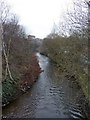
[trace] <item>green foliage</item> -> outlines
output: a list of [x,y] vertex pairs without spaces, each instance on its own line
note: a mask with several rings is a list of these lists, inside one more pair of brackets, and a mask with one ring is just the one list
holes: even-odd
[[9,101],[10,99],[13,95],[14,94],[14,90],[16,86],[9,78],[9,76],[6,81],[3,82],[2,87],[2,98],[3,102],[7,103],[8,99]]

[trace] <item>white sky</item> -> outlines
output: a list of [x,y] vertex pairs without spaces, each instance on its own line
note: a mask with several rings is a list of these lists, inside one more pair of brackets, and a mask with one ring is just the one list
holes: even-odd
[[20,24],[24,26],[26,30],[27,34],[31,34],[34,35],[39,38],[43,38],[45,37],[51,32],[54,22],[57,23],[60,19],[63,14],[67,8],[67,7],[71,2],[73,0],[7,0],[9,4],[10,4],[12,9],[10,9],[20,17]]

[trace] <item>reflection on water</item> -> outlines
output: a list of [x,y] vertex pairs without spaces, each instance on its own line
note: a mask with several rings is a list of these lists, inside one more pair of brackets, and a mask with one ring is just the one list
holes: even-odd
[[4,109],[3,110],[3,115],[4,117],[17,118],[56,118],[77,118],[79,119],[86,118],[86,113],[87,113],[86,109],[86,105],[84,96],[81,90],[77,85],[75,81],[68,80],[62,76],[64,75],[59,73],[55,65],[51,64],[48,58],[44,56],[37,53],[38,60],[41,67],[41,68],[45,71],[41,73],[38,80],[33,86],[31,90],[21,96],[16,100]]

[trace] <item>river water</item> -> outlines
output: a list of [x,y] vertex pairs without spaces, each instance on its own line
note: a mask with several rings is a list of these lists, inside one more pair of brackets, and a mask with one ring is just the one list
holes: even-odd
[[22,95],[16,100],[12,103],[3,109],[3,114],[4,118],[74,118],[81,119],[86,118],[87,114],[88,114],[87,105],[85,102],[85,99],[81,89],[78,87],[75,81],[76,80],[68,80],[64,77],[62,73],[58,72],[58,68],[52,63],[50,61],[46,56],[40,55],[38,52],[37,55],[38,58],[41,68],[45,71],[41,73],[37,81],[32,87],[32,88]]

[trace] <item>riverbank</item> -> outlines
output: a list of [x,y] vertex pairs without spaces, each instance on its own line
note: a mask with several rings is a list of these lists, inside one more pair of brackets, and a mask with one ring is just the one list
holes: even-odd
[[86,97],[87,101],[89,101],[89,106],[90,104],[90,97],[89,92],[90,82],[88,78],[90,77],[88,73],[88,64],[87,57],[88,51],[86,50],[87,48],[87,40],[81,39],[78,40],[74,38],[68,38],[59,37],[55,38],[52,39],[48,38],[47,38],[43,40],[43,44],[41,49],[40,52],[42,54],[47,56],[53,61],[57,64],[57,66],[60,71],[61,72],[65,72],[67,77],[70,79],[71,75],[72,76],[76,79],[78,83],[81,87]]
[[12,80],[8,79],[5,81],[3,81],[2,86],[2,93],[3,91],[2,98],[2,107],[4,107],[12,102],[16,99],[21,95],[27,91],[27,90],[31,88],[35,81],[36,82],[38,79],[38,77],[41,71],[41,69],[38,62],[37,58],[34,54],[32,57],[32,61],[33,61],[31,65],[30,63],[30,66],[24,73],[21,78],[15,77],[16,79],[13,80],[15,81],[10,81]]
[[73,118],[82,119],[86,119],[89,111],[87,104],[85,100],[85,96],[84,96],[82,91],[74,79],[68,80],[68,79],[64,77],[63,73],[60,73],[60,72],[55,64],[47,57],[38,53],[37,52],[37,56],[39,61],[40,66],[44,71],[45,72],[41,73],[38,79],[38,80],[33,86],[31,90],[22,95],[11,104],[4,108],[3,111],[3,118],[25,118],[46,118],[47,116],[47,120],[49,118],[61,118],[75,119]]
[[41,55],[45,55],[46,57],[50,58],[52,63],[56,64],[57,67],[59,71],[64,73],[65,77],[70,80],[70,79],[74,79],[77,83],[78,86],[80,86],[78,87],[82,89],[87,101],[87,102],[89,105],[90,107],[90,102],[89,89],[89,83],[88,76],[82,75],[82,73],[81,73],[78,75],[73,73],[69,73],[71,72],[69,71],[65,68],[62,67],[57,61],[58,60],[54,60],[53,57],[50,56],[50,54],[47,54],[43,52],[40,52]]

